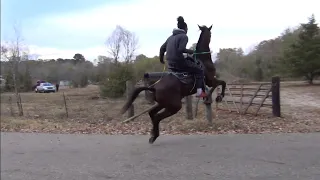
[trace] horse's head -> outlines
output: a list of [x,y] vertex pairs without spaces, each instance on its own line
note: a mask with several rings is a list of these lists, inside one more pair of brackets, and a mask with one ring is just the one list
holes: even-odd
[[198,26],[201,32],[199,39],[197,43],[195,55],[197,60],[201,61],[203,65],[205,70],[206,82],[207,85],[211,85],[211,82],[215,75],[216,71],[214,65],[212,61],[210,48],[209,46],[211,39],[211,34],[212,24],[210,27],[204,26]]
[[200,52],[207,51],[209,50],[210,51],[209,45],[211,40],[211,34],[212,24],[210,27],[204,26],[206,25],[202,26],[198,25],[199,28],[201,32],[197,45],[196,50]]

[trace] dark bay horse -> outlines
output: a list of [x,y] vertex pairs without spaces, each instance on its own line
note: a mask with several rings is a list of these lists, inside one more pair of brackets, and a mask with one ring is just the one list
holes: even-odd
[[[151,136],[149,140],[151,144],[159,137],[159,125],[160,121],[175,114],[182,108],[182,104],[181,100],[185,97],[196,93],[196,88],[194,88],[194,75],[186,75],[189,73],[177,72],[165,72],[165,74],[160,81],[153,85],[149,87],[139,87],[135,88],[128,99],[126,103],[123,107],[120,112],[121,114],[125,113],[135,100],[139,94],[141,92],[145,90],[151,91],[154,95],[154,99],[157,103],[149,112],[153,127],[152,126]],[[222,90],[220,95],[215,100],[220,103],[224,95],[226,84],[224,81],[216,79],[216,70],[211,58],[211,54],[209,46],[211,39],[211,32],[212,24],[209,28],[205,26],[198,26],[201,32],[196,48],[194,55],[194,58],[199,61],[200,61],[204,68],[205,74],[205,83],[208,87],[212,87],[209,91],[208,96],[211,96],[213,91],[217,86],[222,85]],[[184,81],[181,79],[185,79],[189,77],[189,81]],[[161,112],[159,111],[164,110]]]

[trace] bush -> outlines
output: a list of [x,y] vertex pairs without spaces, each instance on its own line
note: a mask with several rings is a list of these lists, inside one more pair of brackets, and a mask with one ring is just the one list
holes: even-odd
[[72,86],[75,88],[83,88],[88,86],[88,76],[85,74],[78,73],[76,77],[73,78],[72,82]]
[[117,98],[122,97],[124,94],[126,90],[126,81],[130,80],[134,80],[134,72],[131,64],[123,64],[120,63],[116,64],[112,64],[112,71],[107,75],[107,79],[101,83],[100,88],[100,94],[102,97]]
[[147,58],[136,61],[134,65],[135,75],[135,76],[137,80],[142,79],[145,72],[162,72],[163,70],[164,65],[160,63],[159,58],[155,57],[153,58]]

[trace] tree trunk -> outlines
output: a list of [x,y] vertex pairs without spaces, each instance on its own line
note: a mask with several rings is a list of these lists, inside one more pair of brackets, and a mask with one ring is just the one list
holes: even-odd
[[309,84],[312,85],[313,83],[313,81],[315,77],[315,73],[309,73],[305,76]]
[[19,89],[16,76],[18,71],[17,64],[17,62],[14,62],[12,74],[13,78],[13,83],[16,99],[17,107],[18,105],[19,116],[23,116],[23,111],[21,102],[21,98],[19,93]]

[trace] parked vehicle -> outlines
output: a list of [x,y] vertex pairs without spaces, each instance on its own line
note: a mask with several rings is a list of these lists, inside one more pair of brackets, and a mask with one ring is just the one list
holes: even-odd
[[55,85],[54,85],[50,83],[46,82],[44,83],[40,83],[40,85],[39,85],[35,88],[35,92],[37,93],[40,92],[38,93],[43,93],[56,92],[56,90]]

